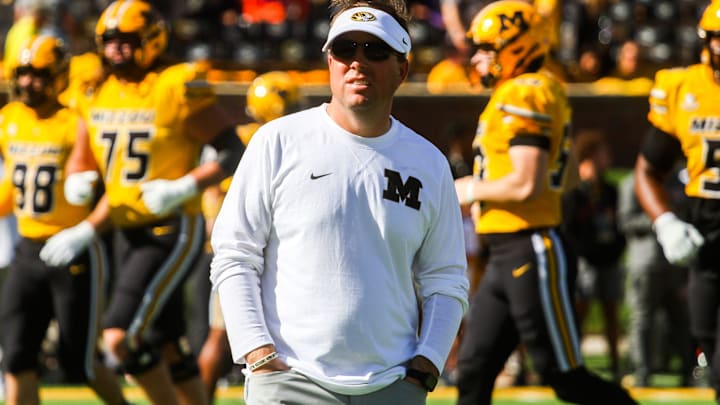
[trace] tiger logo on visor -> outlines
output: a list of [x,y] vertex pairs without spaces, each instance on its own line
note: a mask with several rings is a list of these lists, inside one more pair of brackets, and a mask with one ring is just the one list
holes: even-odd
[[372,13],[365,11],[360,11],[355,13],[351,15],[351,20],[361,22],[368,22],[376,20],[376,18]]

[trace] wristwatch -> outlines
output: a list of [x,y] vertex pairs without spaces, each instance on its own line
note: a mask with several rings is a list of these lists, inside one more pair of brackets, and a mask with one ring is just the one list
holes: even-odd
[[433,374],[429,372],[420,371],[420,370],[409,368],[406,371],[406,375],[415,379],[419,381],[423,388],[430,392],[434,390],[438,382],[438,378]]

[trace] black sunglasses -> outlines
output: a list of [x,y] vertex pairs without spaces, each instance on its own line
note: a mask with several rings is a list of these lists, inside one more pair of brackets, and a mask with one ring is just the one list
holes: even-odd
[[364,55],[368,60],[378,62],[387,60],[392,54],[396,53],[391,47],[383,42],[379,41],[360,43],[351,40],[343,39],[339,39],[332,42],[330,49],[332,54],[337,57],[344,60],[350,60],[355,56],[357,47],[363,49]]
[[142,41],[140,37],[137,33],[124,33],[113,29],[105,32],[102,36],[103,43],[109,42],[113,40],[117,40],[121,43],[126,43],[130,44],[134,46],[140,46]]
[[52,76],[50,69],[46,68],[37,69],[29,65],[18,66],[15,70],[15,76],[17,77],[29,74],[36,77],[45,78],[51,78]]

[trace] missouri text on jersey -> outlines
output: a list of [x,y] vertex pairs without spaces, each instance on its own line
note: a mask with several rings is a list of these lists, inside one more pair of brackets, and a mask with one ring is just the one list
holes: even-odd
[[690,133],[699,133],[716,132],[720,131],[720,117],[712,116],[708,117],[692,117],[691,124]]
[[91,124],[112,124],[116,125],[133,124],[153,124],[155,120],[155,111],[150,109],[91,109]]

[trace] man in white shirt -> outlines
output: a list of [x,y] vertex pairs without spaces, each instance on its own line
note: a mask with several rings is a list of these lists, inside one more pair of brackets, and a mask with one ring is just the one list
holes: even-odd
[[411,48],[405,11],[376,1],[348,3],[333,2],[335,12],[323,51],[327,51],[332,98],[331,102],[269,122],[256,132],[241,160],[213,230],[211,278],[219,293],[234,361],[248,364],[245,397],[247,404],[307,403],[320,404],[366,403],[379,404],[425,404],[427,392],[433,389],[466,309],[468,286],[461,214],[447,160],[435,146],[391,116],[393,95],[408,73],[408,55]]

